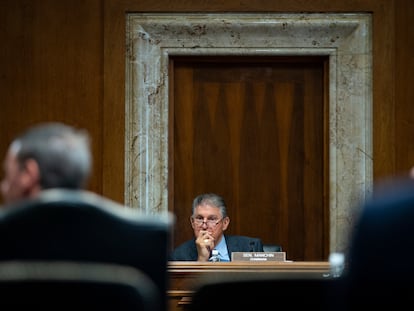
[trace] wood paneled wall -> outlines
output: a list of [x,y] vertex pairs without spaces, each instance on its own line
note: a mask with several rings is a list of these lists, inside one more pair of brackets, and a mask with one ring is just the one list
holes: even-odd
[[[38,122],[51,121],[63,121],[89,130],[92,137],[94,157],[94,173],[90,183],[90,188],[98,192],[103,190],[103,140],[102,132],[104,127],[103,118],[103,84],[103,7],[101,1],[40,1],[8,0],[0,2],[0,94],[1,98],[0,122],[1,126],[0,137],[0,152],[3,156],[11,139],[27,127]],[[123,145],[113,146],[120,149],[119,154],[123,157]]]
[[1,0],[0,5],[0,102],[0,154],[4,155],[11,139],[24,128],[37,122],[53,120],[62,121],[87,128],[92,135],[95,166],[89,188],[120,202],[124,200],[125,62],[125,13],[130,12],[188,12],[192,11],[219,12],[373,12],[373,74],[374,178],[376,179],[406,171],[414,164],[414,100],[413,76],[414,68],[414,2],[410,0],[372,0],[332,1],[318,0],[313,1],[291,0],[270,1],[264,0],[196,0],[192,1],[184,0],[61,0]]

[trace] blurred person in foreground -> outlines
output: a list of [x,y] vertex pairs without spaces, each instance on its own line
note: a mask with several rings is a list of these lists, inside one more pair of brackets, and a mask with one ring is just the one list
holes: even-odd
[[230,224],[230,219],[227,214],[226,205],[224,199],[219,195],[212,193],[198,195],[193,201],[192,208],[192,214],[190,217],[190,221],[194,234],[194,238],[185,242],[174,249],[170,256],[170,260],[175,261],[207,261],[211,260],[212,252],[213,249],[217,250],[220,261],[231,261],[231,252],[263,252],[263,244],[261,239],[244,236],[228,235],[223,234]]
[[130,266],[139,269],[150,277],[160,289],[160,305],[165,311],[167,284],[167,266],[172,218],[169,213],[150,215],[136,208],[131,208],[84,189],[91,174],[92,160],[89,135],[86,131],[61,123],[40,123],[28,129],[11,142],[3,164],[4,177],[1,183],[1,190],[5,203],[4,208],[0,210],[0,261],[20,260],[31,261],[70,261],[108,263]]
[[91,174],[92,160],[89,135],[86,130],[77,128],[61,123],[42,123],[28,129],[12,141],[4,161],[4,177],[1,183],[1,192],[5,201],[4,208],[0,210],[0,261],[20,260],[29,261],[63,261],[109,263],[137,268],[151,278],[159,290],[158,308],[153,310],[166,310],[167,272],[167,263],[172,219],[168,213],[164,215],[148,215],[135,208],[131,208],[84,189]]
[[399,176],[385,179],[375,183],[372,197],[361,206],[360,213],[352,234],[344,278],[345,284],[345,291],[344,302],[347,310],[353,310],[359,307],[380,308],[388,307],[394,309],[399,307],[404,310],[414,301],[412,292],[414,276],[414,266],[412,262],[414,255],[414,179],[413,170],[406,176]]

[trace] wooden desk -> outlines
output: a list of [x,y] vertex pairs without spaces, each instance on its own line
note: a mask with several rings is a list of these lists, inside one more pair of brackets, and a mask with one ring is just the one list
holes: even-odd
[[329,262],[233,262],[207,262],[203,263],[195,262],[183,262],[170,262],[168,267],[169,271],[169,280],[168,301],[169,311],[185,310],[191,302],[192,295],[197,288],[205,282],[222,280],[228,278],[265,278],[290,277],[312,277],[320,278],[329,277]]

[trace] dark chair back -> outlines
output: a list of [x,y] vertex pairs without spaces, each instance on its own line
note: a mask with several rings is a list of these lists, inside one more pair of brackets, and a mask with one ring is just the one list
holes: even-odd
[[222,280],[218,282],[208,282],[197,289],[193,297],[190,307],[190,311],[199,311],[219,309],[224,310],[266,310],[276,302],[282,304],[288,309],[295,310],[316,310],[320,311],[329,310],[336,310],[332,307],[336,302],[336,296],[340,289],[341,284],[339,279],[329,278],[318,278],[283,277],[279,278],[259,279],[252,279]]
[[130,267],[111,264],[106,264],[75,262],[46,262],[13,261],[0,263],[0,310],[15,310],[28,307],[38,310],[81,310],[85,308],[89,310],[130,310],[157,311],[161,310],[161,294],[153,281],[139,270]]
[[[165,293],[168,287],[167,258],[169,251],[170,235],[173,219],[170,214],[156,215],[146,215],[132,208],[128,208],[89,192],[64,190],[47,190],[37,199],[20,203],[16,206],[9,207],[0,213],[0,261],[11,260],[47,260],[78,261],[127,265],[143,271],[159,288],[161,293]],[[166,300],[163,294],[163,304],[166,308]]]

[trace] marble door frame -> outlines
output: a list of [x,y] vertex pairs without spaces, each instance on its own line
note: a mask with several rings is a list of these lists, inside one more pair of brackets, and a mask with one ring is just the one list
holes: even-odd
[[364,13],[305,13],[265,13],[261,14],[253,13],[131,13],[127,15],[126,61],[125,188],[125,204],[152,213],[168,211],[168,108],[169,99],[168,70],[169,57],[177,55],[205,56],[210,55],[275,56],[280,55],[324,55],[329,57],[329,167],[330,251],[346,251],[348,236],[361,202],[371,195],[373,179],[372,166],[372,34],[371,15]]

